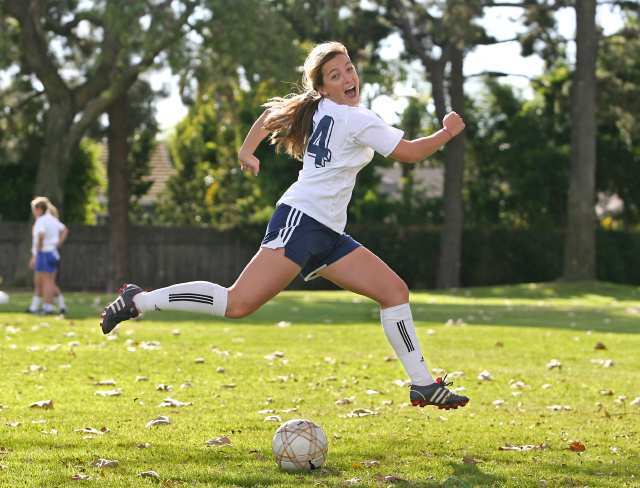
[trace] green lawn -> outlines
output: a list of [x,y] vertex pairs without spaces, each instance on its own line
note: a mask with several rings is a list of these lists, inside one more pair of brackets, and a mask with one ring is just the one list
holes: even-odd
[[[108,296],[70,293],[66,297],[72,313],[66,318],[32,316],[22,313],[30,299],[28,293],[11,293],[11,303],[0,308],[0,487],[43,486],[387,486],[579,486],[602,487],[640,486],[640,401],[633,403],[640,395],[640,288],[598,284],[571,285],[546,284],[412,294],[413,311],[428,367],[457,372],[454,387],[462,387],[471,400],[467,408],[446,412],[429,407],[421,409],[408,406],[408,388],[395,383],[406,378],[379,325],[377,307],[370,301],[345,292],[286,292],[250,318],[233,322],[186,314],[158,313],[124,325],[113,338],[101,335],[97,317]],[[271,457],[271,439],[280,422],[264,420],[273,414],[284,420],[306,417],[321,425],[329,438],[329,456],[324,468],[310,474],[292,475],[279,471]],[[208,447],[205,441],[225,435],[231,438],[232,446]],[[171,424],[146,429],[147,422],[161,415],[169,416]],[[180,407],[158,406],[167,396],[193,405]],[[117,467],[99,468],[91,465],[100,458],[119,461]],[[53,399],[53,409],[28,408],[33,402]],[[539,448],[526,451],[499,450],[505,446],[535,445]],[[121,396],[101,397],[95,391],[121,389]],[[356,409],[368,409],[376,414],[364,417],[348,417]],[[75,431],[87,427],[109,430],[98,435]],[[573,440],[587,447],[581,454],[568,449]],[[160,479],[140,478],[139,472],[155,470]],[[477,379],[484,370],[492,374],[489,382]],[[267,359],[275,350],[285,353],[283,358]],[[560,360],[561,368],[547,368],[552,359]],[[172,391],[157,391],[158,384],[172,385]],[[336,405],[337,400],[351,397],[352,404]],[[101,380],[115,380],[115,386],[95,384]],[[85,481],[71,479],[79,473],[91,478]],[[445,325],[449,318],[462,325]],[[594,349],[600,341],[607,349]]]

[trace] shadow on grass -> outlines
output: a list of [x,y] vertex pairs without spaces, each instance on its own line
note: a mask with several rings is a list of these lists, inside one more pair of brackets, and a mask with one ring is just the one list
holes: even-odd
[[[563,329],[581,331],[590,330],[599,332],[640,333],[639,318],[633,315],[640,314],[640,306],[634,306],[631,301],[640,302],[640,288],[606,283],[590,283],[573,284],[555,283],[533,284],[415,293],[412,302],[414,320],[423,325],[443,324],[451,319],[464,321],[468,326],[503,326]],[[372,301],[354,294],[329,291],[310,291],[283,294],[265,305],[251,316],[235,321],[229,320],[227,324],[258,325],[273,325],[281,321],[307,325],[339,324],[379,324],[378,305]],[[207,315],[165,311],[145,314],[144,320],[155,322],[219,322],[225,319]],[[95,318],[97,324],[99,320],[99,313],[96,308],[75,302],[73,295],[69,301],[71,313],[66,317],[71,320]],[[23,312],[29,299],[25,294],[0,310],[17,313]],[[453,300],[449,303],[428,303],[449,298]],[[572,301],[579,300],[589,300],[588,306]],[[558,300],[562,303],[547,304],[544,300]],[[110,297],[101,294],[100,299],[106,302]],[[511,302],[526,299],[527,303]],[[636,313],[624,313],[626,308]]]

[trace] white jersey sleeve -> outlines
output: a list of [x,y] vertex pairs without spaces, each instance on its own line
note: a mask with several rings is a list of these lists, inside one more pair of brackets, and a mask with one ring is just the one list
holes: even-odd
[[370,147],[377,152],[386,157],[393,152],[402,138],[404,133],[402,130],[390,126],[386,123],[372,111],[362,107],[360,107],[355,110],[349,111],[349,119],[348,123],[350,134],[355,142],[363,146]]

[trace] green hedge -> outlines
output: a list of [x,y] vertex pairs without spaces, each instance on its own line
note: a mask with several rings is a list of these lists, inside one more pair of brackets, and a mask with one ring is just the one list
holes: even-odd
[[[468,229],[464,230],[461,285],[465,287],[528,282],[554,281],[561,276],[563,263],[563,232],[557,230],[539,229],[518,230],[499,228],[489,230]],[[419,227],[400,228],[395,226],[380,225],[373,227],[352,226],[347,230],[352,236],[381,257],[413,288],[435,288],[439,245],[439,229]],[[614,231],[597,231],[597,279],[604,281],[631,284],[640,284],[640,233]]]

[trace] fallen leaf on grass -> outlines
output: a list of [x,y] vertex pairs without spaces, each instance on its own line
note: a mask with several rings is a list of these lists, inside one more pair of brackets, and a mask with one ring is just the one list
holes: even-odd
[[110,397],[121,396],[123,390],[119,389],[114,389],[112,390],[98,390],[94,393],[98,396],[105,397]]
[[516,389],[520,389],[529,388],[529,385],[520,380],[519,380],[511,383],[511,388]]
[[116,381],[112,379],[104,379],[106,380],[101,380],[96,382],[95,384],[98,386],[114,386],[116,385]]
[[560,361],[556,359],[551,359],[547,365],[546,364],[547,369],[561,369],[562,367],[562,365]]
[[11,428],[15,428],[21,425],[21,422],[17,421],[9,421],[11,422],[7,422],[6,425]]
[[594,347],[595,350],[606,350],[607,348],[604,343],[598,341]]
[[567,405],[551,405],[546,408],[554,412],[561,411],[571,411],[572,409],[572,407]]
[[149,381],[149,378],[145,376],[136,376],[135,381],[138,382],[144,382]]
[[368,468],[381,465],[379,464],[381,463],[377,460],[365,460],[360,463],[363,467]]
[[367,389],[366,392],[367,395],[376,395],[380,394],[380,392],[376,390],[371,389]]
[[640,396],[638,397],[636,397],[631,403],[630,401],[630,405],[635,406],[640,406]]
[[221,367],[218,367],[216,370],[216,372],[221,374],[225,373],[225,368]]
[[353,402],[355,399],[355,397],[347,397],[349,398],[344,398],[336,400],[335,404],[339,406],[340,405],[345,405],[353,403]]
[[485,370],[480,373],[479,374],[477,378],[481,381],[488,381],[492,380],[492,376],[490,372]]
[[267,421],[280,422],[282,421],[281,417],[280,417],[276,415],[272,415],[264,418],[264,421]]
[[569,450],[573,451],[574,452],[582,452],[586,450],[586,447],[582,442],[578,441],[574,441],[569,444]]
[[164,399],[164,400],[160,405],[159,403],[159,407],[179,407],[190,406],[194,404],[191,402],[184,402],[168,397]]
[[615,362],[611,359],[591,359],[591,363],[594,364],[598,364],[605,368],[608,368],[614,366]]
[[159,391],[172,391],[173,387],[171,385],[165,384],[160,384],[156,385],[156,390]]
[[375,476],[376,481],[381,482],[392,483],[405,481],[404,479],[394,475],[383,475],[378,473]]
[[40,400],[42,401],[37,401],[29,405],[30,408],[35,408],[52,409],[54,408],[54,404],[53,400]]
[[116,460],[112,460],[101,458],[100,458],[98,459],[92,463],[92,467],[93,466],[100,468],[113,468],[118,466],[120,461]]
[[385,362],[389,362],[396,361],[397,359],[397,357],[393,356],[386,356],[384,359]]
[[209,446],[231,446],[232,444],[230,438],[226,436],[222,436],[206,441],[206,445]]
[[283,358],[284,356],[284,352],[279,351],[275,351],[275,352],[264,356],[264,358],[270,361],[274,361],[278,358]]
[[362,482],[361,478],[353,477],[355,478],[348,479],[343,482],[348,486],[360,484]]
[[139,347],[144,350],[157,350],[161,348],[160,342],[156,341],[144,341],[140,343]]
[[84,427],[86,428],[76,429],[73,431],[86,434],[101,435],[102,435],[110,431],[107,427],[103,427],[99,430],[92,427]]
[[159,479],[160,477],[158,473],[152,470],[148,470],[150,471],[145,471],[138,474],[138,476],[145,478],[150,478]]
[[156,426],[167,425],[171,423],[169,417],[165,416],[160,416],[155,419],[151,420],[146,424],[146,428],[150,428]]
[[393,381],[393,384],[399,387],[405,387],[410,385],[411,384],[410,380],[403,380],[397,379]]
[[74,480],[82,481],[87,480],[91,480],[91,477],[88,475],[84,473],[77,473],[73,475],[72,474],[71,479]]
[[221,385],[221,387],[227,389],[231,389],[236,388],[237,385],[232,383],[228,384],[225,384]]
[[611,396],[614,394],[613,390],[609,389],[602,389],[604,390],[600,390],[600,394],[604,396]]
[[141,443],[136,446],[137,448],[142,449],[150,448],[151,446],[151,444],[147,442],[143,443]]
[[194,362],[197,364],[203,364],[205,363],[205,359],[201,357],[197,357],[199,358],[195,358]]
[[463,462],[463,464],[468,464],[473,465],[478,464],[483,462],[470,456],[464,456],[462,460]]
[[503,451],[515,451],[522,452],[534,450],[541,450],[546,449],[550,446],[543,442],[542,444],[538,445],[520,445],[506,444],[498,448],[498,450]]
[[505,403],[505,401],[501,399],[497,399],[493,401],[492,404],[493,405],[497,408],[501,406]]
[[360,408],[354,410],[346,415],[346,417],[351,418],[358,418],[362,417],[378,415],[378,412],[373,411],[368,409]]

